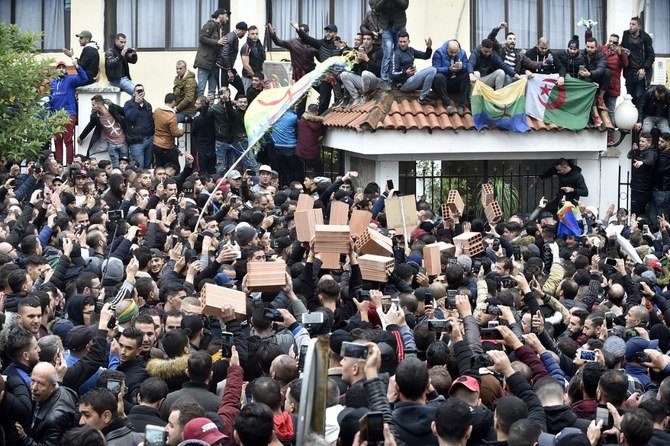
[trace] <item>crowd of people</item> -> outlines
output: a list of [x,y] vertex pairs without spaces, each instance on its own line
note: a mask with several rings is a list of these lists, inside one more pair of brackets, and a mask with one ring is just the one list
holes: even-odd
[[[473,83],[479,80],[498,90],[524,76],[532,77],[536,74],[557,74],[559,87],[567,76],[599,84],[591,115],[594,126],[603,126],[599,110],[608,110],[612,118],[617,99],[621,93],[621,76],[640,113],[637,129],[646,134],[656,127],[661,133],[670,132],[668,121],[670,95],[664,86],[648,87],[655,56],[651,37],[642,28],[640,19],[634,16],[622,37],[613,33],[601,45],[587,30],[585,48],[580,49],[579,36],[572,36],[565,50],[553,52],[546,37],[539,38],[536,46],[527,51],[517,48],[516,36],[503,21],[468,55],[457,40],[451,38],[433,52],[431,38],[426,38],[424,51],[412,47],[406,27],[408,0],[370,0],[370,9],[351,45],[339,37],[337,24],[327,24],[321,38],[311,37],[309,25],[292,23],[297,36],[283,41],[271,23],[267,25],[267,34],[275,46],[290,51],[293,82],[315,69],[315,61],[322,62],[333,56],[352,54],[354,65],[350,70],[333,71],[313,85],[319,96],[318,105],[307,110],[305,97],[286,115],[262,145],[266,159],[290,175],[281,177],[286,184],[304,177],[305,171],[320,165],[319,142],[323,135],[322,116],[331,106],[333,94],[337,105],[356,107],[364,103],[378,90],[420,91],[419,103],[435,105],[436,99],[442,102],[449,115],[466,113]],[[174,139],[184,135],[179,123],[192,122],[191,140],[197,166],[222,175],[247,146],[244,118],[248,105],[269,85],[262,70],[267,56],[257,27],[240,21],[225,35],[223,29],[229,25],[230,11],[218,8],[200,31],[198,48],[193,65],[198,75],[190,71],[186,60],[177,61],[173,90],[165,96],[164,104],[155,110],[145,99],[144,86],[131,80],[130,65],[138,63],[138,50],[128,46],[125,33],[116,33],[114,45],[104,52],[104,66],[108,81],[132,97],[121,108],[99,96],[94,96],[90,121],[77,138],[79,144],[94,129],[87,155],[98,145],[106,147],[114,169],[121,158],[133,159],[142,168],[178,164],[180,152]],[[75,88],[97,80],[100,61],[98,47],[88,30],[77,35],[83,50],[78,60],[72,50],[65,50],[77,70],[77,75],[67,75],[65,62],[58,62],[59,76],[51,82],[50,109],[67,111],[71,122],[55,137],[56,157],[69,163],[74,153],[74,128],[77,112]],[[245,168],[256,174],[259,164],[253,151],[245,159]],[[430,67],[417,71],[415,59],[433,59]],[[497,40],[501,29],[505,30],[504,43]],[[241,73],[235,67],[239,56],[242,64]],[[229,89],[231,84],[235,91],[233,98]],[[614,143],[611,133],[607,142]]]
[[[145,99],[144,86],[131,80],[128,66],[139,59],[122,33],[104,54],[107,78],[133,97],[122,106],[93,96],[91,121],[78,137],[107,142],[110,161],[71,152],[63,165],[62,152],[46,152],[23,173],[17,160],[0,159],[0,445],[293,445],[298,440],[302,392],[312,392],[302,379],[306,348],[320,335],[328,338],[328,379],[317,386],[326,389],[325,433],[305,436],[302,445],[500,445],[519,446],[624,444],[634,446],[667,444],[670,401],[670,290],[670,224],[664,177],[669,133],[663,133],[655,151],[647,131],[663,123],[661,88],[644,93],[654,49],[635,17],[620,44],[615,34],[602,50],[590,39],[584,52],[573,38],[564,54],[552,54],[545,39],[526,53],[516,50],[514,34],[508,32],[503,45],[494,40],[503,23],[470,56],[452,39],[433,54],[429,38],[424,52],[412,49],[405,27],[408,0],[373,0],[355,44],[357,63],[352,71],[335,74],[318,83],[319,103],[292,109],[273,126],[262,152],[235,163],[246,146],[244,110],[263,88],[264,50],[255,27],[240,21],[226,36],[220,31],[231,13],[217,9],[201,31],[195,76],[184,61],[177,61],[174,89],[155,111]],[[618,74],[604,84],[590,64],[601,64],[629,59],[622,67],[628,90],[640,101],[642,138],[633,156],[632,209],[597,210],[578,201],[589,193],[579,167],[562,158],[543,177],[558,176],[559,192],[530,214],[515,213],[489,225],[472,204],[459,216],[444,216],[425,201],[417,201],[415,225],[403,229],[387,226],[386,200],[401,191],[359,182],[356,171],[334,179],[323,176],[319,139],[332,92],[354,103],[377,89],[421,90],[420,102],[431,104],[430,89],[452,114],[465,112],[471,81],[478,79],[498,88],[523,75],[549,71],[599,81],[596,107],[619,94]],[[326,268],[317,243],[297,241],[296,208],[301,196],[308,195],[327,225],[334,202],[371,213],[367,229],[391,238],[393,267],[383,283],[363,278],[355,235],[337,263]],[[333,23],[325,27],[323,40],[310,37],[308,25],[293,24],[299,38],[282,41],[271,24],[267,27],[274,44],[290,50],[295,81],[313,69],[314,63],[347,50]],[[52,83],[52,105],[76,116],[75,86],[97,79],[98,50],[90,32],[78,34],[83,49],[75,77],[64,74]],[[285,283],[281,291],[259,291],[248,286],[247,271],[251,262],[285,262]],[[225,304],[216,316],[203,314],[202,289],[213,285],[245,293],[246,313]],[[556,213],[565,199],[580,208],[579,234],[561,237]],[[182,135],[181,121],[190,122],[195,154],[186,153],[181,168],[174,139]],[[427,273],[423,247],[443,241],[438,274]],[[482,235],[482,251],[470,252],[453,239],[466,232]],[[433,66],[417,72],[413,59],[433,57]],[[241,77],[233,66],[239,51],[244,67]],[[72,129],[59,136],[66,148]],[[239,38],[250,36],[238,52]]]
[[[610,207],[604,212],[581,206],[580,234],[558,237],[556,211],[561,199],[577,201],[589,193],[578,166],[564,159],[543,176],[558,176],[560,190],[554,201],[543,200],[531,215],[516,214],[492,226],[466,208],[460,219],[444,218],[424,201],[416,202],[416,224],[405,232],[387,225],[385,202],[395,191],[358,183],[355,171],[333,181],[317,175],[282,186],[270,165],[260,165],[258,177],[234,170],[225,178],[196,171],[190,154],[181,173],[173,167],[147,170],[121,159],[118,167],[78,154],[71,165],[62,167],[49,151],[23,175],[15,161],[2,160],[0,243],[1,328],[0,428],[5,444],[44,445],[135,445],[165,438],[166,444],[290,445],[296,443],[303,383],[301,375],[309,339],[326,335],[329,347],[325,434],[308,436],[303,445],[401,444],[468,445],[665,444],[669,436],[665,429],[670,401],[670,334],[667,296],[670,225],[662,215],[650,220]],[[300,195],[309,195],[328,223],[335,201],[371,213],[368,231],[377,231],[393,240],[393,269],[385,282],[365,281],[358,260],[360,252],[354,239],[335,265],[325,268],[315,242],[297,242],[295,212]],[[286,280],[282,291],[257,291],[247,286],[247,269],[252,262],[286,262]],[[436,242],[450,243],[461,233],[481,233],[485,251],[466,254],[461,244],[441,252],[439,274],[426,273],[423,247]],[[247,297],[246,313],[224,304],[218,316],[203,315],[202,289],[210,284],[242,291]]]

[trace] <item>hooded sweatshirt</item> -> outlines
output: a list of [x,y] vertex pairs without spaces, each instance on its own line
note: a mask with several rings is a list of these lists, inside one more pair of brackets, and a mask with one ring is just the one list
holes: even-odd
[[290,413],[283,410],[281,414],[274,414],[274,430],[277,437],[281,442],[285,444],[290,443],[294,440],[295,436],[295,430],[292,417]]
[[433,445],[437,446],[438,442],[431,429],[431,423],[435,420],[435,416],[438,406],[434,405],[422,404],[410,401],[396,403],[392,416],[396,427],[396,431],[399,439],[409,445],[420,445],[424,446]]
[[77,102],[75,96],[75,91],[76,87],[83,85],[87,82],[88,78],[87,74],[81,66],[77,66],[77,76],[65,74],[64,76],[59,76],[50,83],[51,95],[48,106],[49,109],[55,111],[64,110],[70,115],[77,115]]
[[547,420],[546,426],[547,432],[554,435],[559,433],[564,427],[577,427],[585,432],[591,420],[582,419],[577,417],[570,406],[564,405],[558,405],[556,406],[548,406],[544,408]]

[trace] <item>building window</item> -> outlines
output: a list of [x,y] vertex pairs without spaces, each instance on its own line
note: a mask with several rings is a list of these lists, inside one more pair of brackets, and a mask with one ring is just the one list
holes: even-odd
[[670,54],[670,28],[667,26],[670,21],[670,3],[654,1],[648,1],[644,13],[645,18],[644,23],[645,31],[653,35],[653,44],[654,50],[657,55],[666,55]]
[[16,24],[21,30],[44,34],[37,49],[43,52],[61,52],[63,48],[70,47],[69,31],[70,13],[70,0],[2,0],[0,4],[0,22]]
[[108,37],[113,38],[113,34],[120,33],[126,34],[128,46],[144,50],[153,50],[194,49],[198,47],[199,32],[201,28],[211,16],[212,12],[227,3],[220,0],[109,0],[107,7],[109,19],[106,24]]
[[[569,41],[574,34],[580,36],[580,45],[584,47],[584,34],[585,28],[577,24],[581,18],[595,20],[599,23],[594,29],[594,36],[599,43],[604,42],[605,14],[604,4],[607,0],[472,0],[473,24],[473,47],[477,46],[501,21],[506,21],[509,26],[509,31],[514,32],[517,37],[517,48],[530,48],[535,46],[539,37],[543,36],[547,38],[551,48],[566,48]],[[505,31],[501,30],[497,37],[498,41],[503,41]]]
[[307,24],[310,28],[310,35],[319,38],[323,35],[323,28],[331,23],[338,26],[338,35],[349,44],[353,44],[353,39],[358,32],[368,6],[368,0],[268,0],[271,5],[271,22],[277,29],[278,36],[282,39],[289,39],[296,36],[295,30],[291,27],[290,22],[294,21]]

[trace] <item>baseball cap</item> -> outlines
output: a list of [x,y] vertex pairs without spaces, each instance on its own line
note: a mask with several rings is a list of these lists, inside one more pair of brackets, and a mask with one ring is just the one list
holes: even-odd
[[219,8],[212,13],[211,17],[216,19],[219,15],[226,14],[228,14],[230,17],[231,12],[230,11],[225,9],[226,8]]
[[186,423],[184,427],[183,436],[184,440],[196,439],[204,441],[210,444],[213,444],[226,438],[228,438],[218,430],[217,426],[208,418],[200,417],[202,418],[195,418]]
[[617,361],[624,357],[626,353],[626,344],[624,340],[620,337],[616,336],[610,336],[604,341],[602,349],[603,353],[608,354],[617,360]]
[[338,29],[336,25],[334,24],[329,24],[323,29],[325,30],[329,30],[334,32],[338,32]]
[[261,165],[259,169],[259,172],[267,172],[272,173],[272,168],[268,165]]
[[68,348],[75,351],[82,350],[93,338],[93,329],[98,327],[92,326],[78,325],[69,330],[66,335],[64,344]]
[[84,170],[78,170],[74,172],[73,176],[76,178],[82,178],[88,176],[88,171]]
[[453,391],[456,386],[462,386],[466,387],[469,391],[480,393],[480,387],[479,383],[476,379],[471,376],[461,376],[455,380],[451,385],[449,393]]
[[313,178],[313,182],[319,186],[326,186],[330,184],[331,184],[331,182],[329,178],[321,176],[316,176],[318,177]]
[[56,68],[57,68],[61,66],[66,67],[67,67],[67,64],[63,61],[59,61],[58,63],[57,61]]
[[214,278],[215,281],[218,286],[221,286],[226,287],[235,285],[236,281],[231,279],[226,273],[218,273]]
[[627,361],[632,361],[636,353],[642,352],[646,349],[656,349],[658,346],[658,340],[647,340],[641,337],[633,337],[626,342],[625,352],[625,356]]
[[544,433],[540,434],[538,441],[538,446],[589,446],[590,442],[585,434],[579,428],[567,427],[557,434],[555,435]]
[[238,170],[231,170],[227,177],[228,178],[233,179],[237,179],[242,177],[242,176]]
[[78,37],[82,37],[91,39],[92,38],[92,34],[91,32],[87,30],[84,30],[75,36]]
[[152,248],[151,250],[152,258],[163,257],[163,253],[158,249],[156,248]]
[[332,332],[329,339],[329,345],[331,350],[338,355],[340,354],[343,342],[353,342],[354,338],[351,334],[346,331],[341,329],[337,329]]

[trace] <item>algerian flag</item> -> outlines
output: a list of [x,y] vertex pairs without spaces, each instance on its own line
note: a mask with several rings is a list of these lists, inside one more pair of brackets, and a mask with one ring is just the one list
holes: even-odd
[[558,86],[558,74],[547,75],[535,74],[533,78],[528,79],[526,90],[526,114],[546,123],[573,130],[583,130],[587,125],[595,93],[597,89],[597,84],[566,76],[564,86]]

